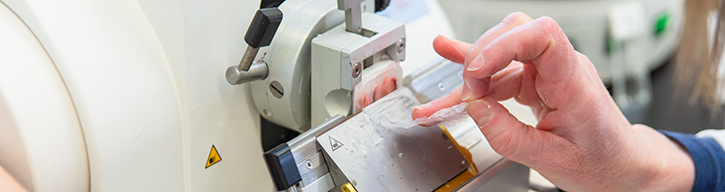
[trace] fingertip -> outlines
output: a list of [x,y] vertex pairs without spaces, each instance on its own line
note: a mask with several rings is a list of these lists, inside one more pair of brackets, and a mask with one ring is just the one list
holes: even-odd
[[442,35],[438,35],[433,41],[433,47],[436,52],[441,56],[455,63],[463,63],[465,60],[465,56],[466,52],[471,46],[470,44],[463,42],[451,39]]
[[506,16],[502,21],[502,23],[510,22],[515,24],[516,25],[520,25],[529,22],[533,20],[530,16],[522,12],[513,12]]
[[420,105],[415,107],[412,109],[412,113],[411,115],[412,119],[417,119],[425,117],[422,113],[423,110],[424,112],[425,103],[424,105]]
[[439,47],[444,43],[448,41],[450,41],[450,39],[444,36],[439,34],[439,35],[435,37],[432,43],[433,43],[434,48]]

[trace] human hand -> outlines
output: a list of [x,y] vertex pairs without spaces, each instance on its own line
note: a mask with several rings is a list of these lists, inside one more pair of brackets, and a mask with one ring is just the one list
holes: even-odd
[[[466,82],[463,86],[447,96],[414,108],[413,118],[427,117],[439,110],[458,104],[463,100],[470,102],[466,110],[479,127],[493,149],[504,157],[535,169],[554,184],[567,191],[688,191],[692,189],[695,174],[692,160],[684,149],[661,134],[646,126],[640,125],[631,125],[619,110],[604,87],[592,63],[583,55],[574,50],[565,34],[553,19],[545,17],[534,20],[522,13],[512,13],[500,23],[482,35],[473,45],[441,37],[434,39],[434,48],[442,56],[454,62],[464,64],[463,78]],[[534,127],[520,122],[497,101],[515,98],[517,102],[529,106],[540,121]]]

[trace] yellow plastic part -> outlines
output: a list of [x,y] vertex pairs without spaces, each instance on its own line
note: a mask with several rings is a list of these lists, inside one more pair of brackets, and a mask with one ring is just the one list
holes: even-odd
[[452,192],[461,185],[475,176],[478,172],[477,168],[473,162],[471,153],[464,147],[459,145],[453,138],[444,126],[439,126],[456,147],[459,151],[469,163],[469,168],[465,171],[449,181],[449,182],[434,191],[437,192]]
[[346,183],[341,186],[341,191],[344,192],[357,192],[357,191],[350,183]]

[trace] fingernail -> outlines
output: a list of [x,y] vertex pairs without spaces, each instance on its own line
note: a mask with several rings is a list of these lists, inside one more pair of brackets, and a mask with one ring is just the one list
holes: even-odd
[[465,88],[464,86],[461,93],[462,97],[461,96],[462,101],[467,101],[471,99],[473,97],[470,85],[467,81],[468,80],[464,80],[464,82]]
[[420,105],[413,108],[412,111],[411,117],[414,119],[424,118],[425,116],[422,114],[421,113],[426,107],[427,109],[427,104],[423,104],[425,105]]
[[491,119],[493,112],[490,106],[486,101],[481,99],[482,100],[477,100],[470,102],[469,103],[466,108],[467,113],[468,113],[476,123],[477,125],[482,126],[486,125]]
[[415,112],[425,109],[423,108],[426,108],[426,104],[421,105],[417,106],[412,109],[414,113]]
[[422,109],[420,106],[415,106],[417,107],[413,107],[412,112],[414,113]]
[[418,110],[423,110],[429,107],[430,105],[430,103],[424,103],[426,104],[419,105],[413,108],[413,112],[420,111]]
[[485,60],[481,54],[480,53],[472,60],[467,69],[469,71],[475,71],[481,68],[484,64]]

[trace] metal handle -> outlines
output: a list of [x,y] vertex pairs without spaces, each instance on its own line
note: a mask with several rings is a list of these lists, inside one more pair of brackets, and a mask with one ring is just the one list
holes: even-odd
[[245,35],[245,40],[248,45],[239,64],[237,65],[228,67],[225,74],[226,78],[229,83],[234,85],[255,80],[264,79],[268,76],[268,66],[265,62],[253,63],[260,47],[264,47],[270,45],[273,38],[281,22],[283,15],[281,11],[275,7],[269,8],[259,9],[255,14]]
[[264,62],[257,63],[253,63],[249,69],[245,71],[239,68],[239,66],[230,66],[226,71],[225,75],[227,80],[229,84],[235,85],[255,80],[259,80],[267,78],[268,73],[268,65]]
[[246,50],[238,67],[244,71],[248,71],[260,47],[269,46],[281,22],[283,14],[277,7],[270,8],[259,9],[256,13],[246,33],[244,38],[248,45]]

